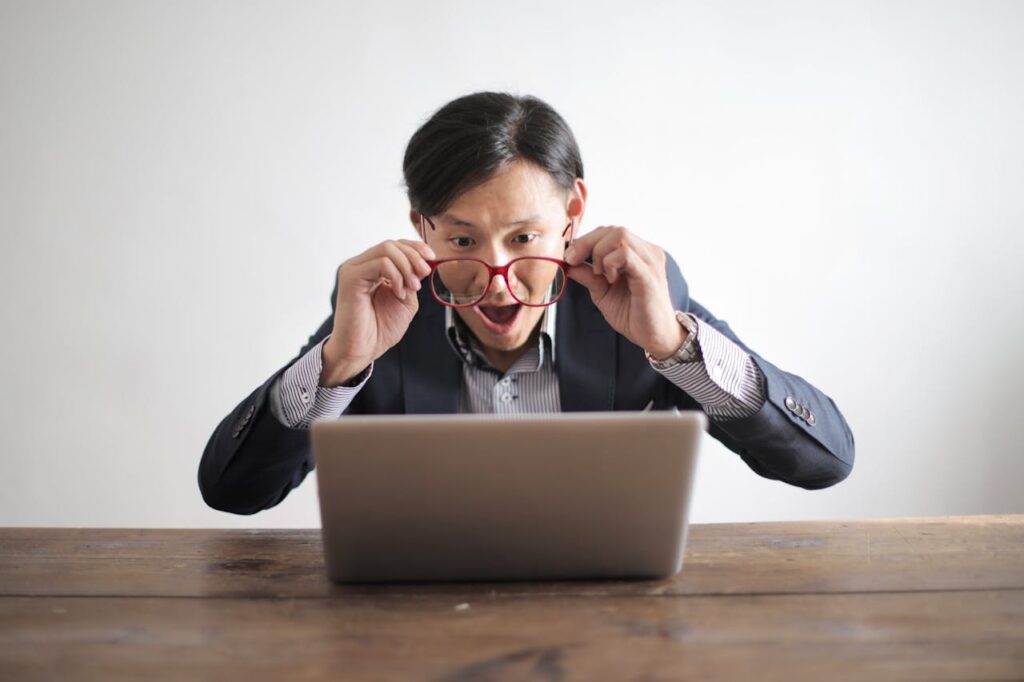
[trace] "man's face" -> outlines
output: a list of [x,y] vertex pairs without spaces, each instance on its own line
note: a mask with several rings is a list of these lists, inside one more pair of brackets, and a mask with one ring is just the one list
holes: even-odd
[[[478,258],[494,266],[503,265],[520,256],[545,256],[561,260],[569,233],[562,234],[571,220],[568,211],[570,197],[544,170],[530,163],[516,161],[504,167],[486,182],[462,194],[440,215],[431,217],[435,230],[425,223],[427,241],[439,259],[462,256]],[[454,309],[483,345],[499,351],[515,351],[527,342],[546,308],[521,305],[513,298],[503,277],[496,274],[483,301],[474,306]],[[577,201],[573,208],[581,212],[581,202]]]

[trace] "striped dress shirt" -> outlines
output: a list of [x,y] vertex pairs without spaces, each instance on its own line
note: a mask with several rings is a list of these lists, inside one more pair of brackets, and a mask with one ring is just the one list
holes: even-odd
[[[556,304],[545,309],[535,343],[504,373],[493,367],[484,355],[478,341],[458,315],[446,307],[446,333],[452,349],[462,361],[462,388],[459,411],[469,413],[522,414],[561,411],[555,350]],[[713,327],[686,312],[697,324],[696,341],[700,350],[697,360],[654,369],[697,401],[711,420],[721,421],[742,418],[756,413],[766,401],[765,376],[748,353]],[[353,386],[324,387],[319,385],[322,363],[322,347],[329,335],[288,368],[270,388],[271,411],[281,423],[292,428],[307,428],[315,418],[339,418],[373,373],[373,362],[364,370]]]

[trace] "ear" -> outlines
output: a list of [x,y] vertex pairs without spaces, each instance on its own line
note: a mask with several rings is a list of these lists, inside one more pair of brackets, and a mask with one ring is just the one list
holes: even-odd
[[576,178],[573,188],[569,191],[566,198],[567,202],[566,211],[571,221],[571,223],[563,233],[566,248],[574,241],[584,214],[587,195],[587,188],[582,178]]
[[410,208],[409,214],[409,218],[418,237],[426,243],[426,239],[425,230],[428,226],[428,221],[424,216],[414,209]]

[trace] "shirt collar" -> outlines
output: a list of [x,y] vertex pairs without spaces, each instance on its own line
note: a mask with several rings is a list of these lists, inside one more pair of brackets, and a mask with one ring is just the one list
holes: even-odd
[[[459,316],[453,312],[453,308],[444,305],[445,313],[445,324],[446,336],[451,347],[458,357],[471,366],[481,367],[491,367],[479,347],[479,343]],[[538,349],[536,369],[539,370],[543,365],[546,357],[549,357],[552,365],[555,361],[555,347],[557,303],[546,307],[541,319],[539,333],[537,341]]]

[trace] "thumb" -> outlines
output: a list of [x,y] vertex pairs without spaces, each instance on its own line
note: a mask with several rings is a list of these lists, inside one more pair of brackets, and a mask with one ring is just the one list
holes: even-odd
[[587,263],[579,265],[572,266],[568,269],[568,273],[569,278],[574,280],[581,284],[589,290],[594,300],[599,300],[605,293],[610,286],[607,280],[603,276],[595,274]]

